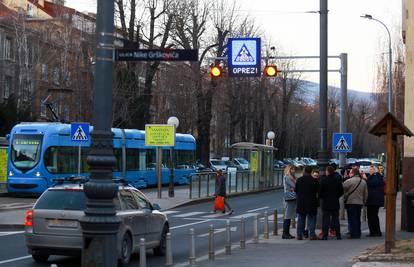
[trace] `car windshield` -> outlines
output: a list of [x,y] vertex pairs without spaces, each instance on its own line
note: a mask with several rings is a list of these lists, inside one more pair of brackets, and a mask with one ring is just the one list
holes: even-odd
[[219,160],[211,160],[211,164],[217,166],[227,165],[225,163],[225,161]]
[[19,134],[14,136],[12,143],[11,152],[11,160],[13,164],[16,168],[21,170],[26,171],[34,167],[38,162],[40,157],[41,149],[41,144],[43,135],[23,135]]
[[84,193],[82,190],[74,189],[67,189],[57,190],[49,190],[44,193],[39,199],[36,204],[34,208],[36,209],[59,210],[82,210],[86,209],[86,198]]
[[242,158],[236,158],[237,161],[241,164],[249,164],[249,163],[246,159]]

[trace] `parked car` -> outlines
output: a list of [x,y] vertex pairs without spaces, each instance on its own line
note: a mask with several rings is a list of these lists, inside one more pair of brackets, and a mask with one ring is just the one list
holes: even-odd
[[214,171],[218,171],[219,169],[223,171],[226,171],[227,168],[226,161],[218,159],[210,159],[210,166]]
[[[82,230],[79,221],[84,215],[84,211],[86,207],[86,199],[83,189],[83,184],[73,183],[75,184],[60,184],[46,190],[39,198],[32,209],[26,212],[25,221],[25,239],[28,250],[34,260],[38,262],[46,262],[50,255],[80,255],[82,248]],[[166,235],[169,231],[169,223],[166,215],[159,211],[160,207],[156,204],[152,204],[142,192],[131,186],[125,185],[119,185],[119,192],[115,199],[116,215],[121,221],[117,237],[116,252],[120,265],[128,265],[132,254],[138,252],[140,238],[145,238],[147,248],[152,249],[156,255],[165,255]]]
[[285,168],[287,166],[283,161],[279,160],[277,160],[276,162],[275,160],[274,167],[274,168],[278,169]]
[[366,173],[370,172],[369,171],[369,167],[373,164],[372,163],[369,159],[361,159],[357,161],[357,163],[359,166],[360,171],[362,171]]
[[233,164],[234,162],[237,167],[238,165],[238,169],[245,170],[249,170],[250,168],[250,164],[245,158],[239,157],[237,157],[233,159]]

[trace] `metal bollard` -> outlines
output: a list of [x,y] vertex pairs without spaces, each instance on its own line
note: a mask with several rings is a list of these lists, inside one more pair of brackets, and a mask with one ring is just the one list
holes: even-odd
[[240,247],[241,249],[245,249],[245,222],[244,217],[241,217],[240,222]]
[[141,238],[140,241],[140,245],[139,243],[140,249],[140,267],[146,267],[146,249],[145,238]]
[[276,236],[278,235],[278,213],[276,208],[274,211],[273,229],[273,235]]
[[253,221],[253,238],[252,243],[257,244],[258,242],[258,217],[259,216],[255,215]]
[[296,219],[294,218],[292,219],[291,220],[291,228],[296,228]]
[[268,214],[266,210],[264,213],[264,231],[263,235],[264,239],[269,239],[269,229]]
[[231,227],[230,220],[227,220],[226,223],[226,236],[225,251],[226,255],[230,255],[231,253]]
[[195,229],[191,228],[189,233],[190,237],[190,248],[189,263],[189,267],[195,267],[196,265],[195,248],[195,235],[194,230]]
[[171,237],[171,233],[167,233],[166,238],[166,265],[164,266],[173,266],[173,259],[172,250]]
[[210,225],[209,228],[209,234],[208,251],[208,257],[210,261],[213,261],[215,257],[214,242],[214,229],[213,225]]

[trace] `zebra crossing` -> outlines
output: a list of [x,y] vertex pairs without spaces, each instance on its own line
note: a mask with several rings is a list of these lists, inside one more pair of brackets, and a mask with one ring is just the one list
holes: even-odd
[[[245,211],[240,213],[236,211],[232,214],[218,212],[216,213],[209,211],[198,211],[184,212],[177,210],[171,210],[163,211],[169,218],[192,219],[201,219],[205,220],[207,219],[211,220],[218,219],[240,220],[242,217],[246,219],[257,216],[262,220],[264,219],[263,217],[264,211],[269,208],[267,207],[263,208],[258,209]],[[274,214],[269,214],[268,219],[270,220],[274,220]],[[278,214],[278,221],[283,219],[283,214]]]

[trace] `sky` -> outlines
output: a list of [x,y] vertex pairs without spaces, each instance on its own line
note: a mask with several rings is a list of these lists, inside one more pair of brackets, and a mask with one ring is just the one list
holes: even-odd
[[[328,20],[328,54],[334,56],[344,53],[348,53],[348,88],[361,91],[372,92],[375,86],[376,65],[381,55],[387,52],[388,40],[385,28],[377,22],[360,18],[360,14],[369,14],[385,23],[391,32],[393,45],[397,43],[401,35],[401,19],[402,13],[401,0],[328,0],[329,15]],[[236,2],[240,7],[240,15],[249,15],[254,18],[266,34],[267,40],[285,55],[304,56],[319,56],[319,14],[305,12],[319,10],[319,0],[237,0]],[[96,12],[96,0],[66,0],[66,5],[81,11]],[[319,63],[318,59],[314,60],[295,60],[295,69],[318,69]],[[329,85],[340,87],[339,73],[333,71],[329,76]],[[319,73],[303,74],[303,79],[319,82]],[[328,65],[329,69],[339,69],[340,65],[338,59],[330,59]]]

